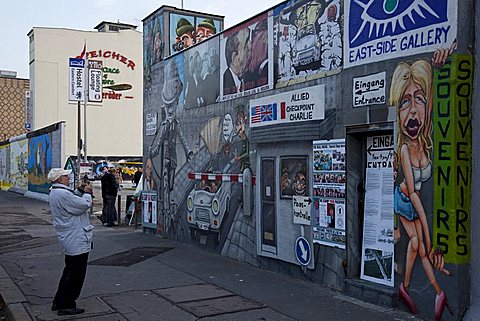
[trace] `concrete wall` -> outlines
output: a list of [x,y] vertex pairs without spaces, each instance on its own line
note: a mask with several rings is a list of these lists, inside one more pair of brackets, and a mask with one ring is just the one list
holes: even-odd
[[[361,9],[355,1],[300,1],[284,3],[179,54],[148,66],[151,76],[144,89],[144,147],[145,189],[157,193],[159,201],[155,228],[145,223],[147,231],[207,248],[238,260],[330,286],[353,296],[378,304],[408,309],[398,298],[399,287],[406,285],[421,317],[434,319],[435,298],[445,293],[453,310],[453,317],[443,310],[442,320],[459,320],[468,308],[470,287],[460,286],[470,283],[471,227],[469,192],[477,188],[472,182],[471,103],[474,67],[471,51],[473,22],[471,1],[426,1],[422,8],[395,7],[396,16],[411,23],[405,27],[398,23],[396,36],[383,37],[380,31],[369,39],[368,25],[382,22],[374,19],[364,21],[366,28],[358,37],[349,34],[361,27]],[[284,197],[282,183],[287,180],[291,188],[299,187],[297,177],[284,177],[282,159],[296,159],[305,175],[305,192],[297,188],[295,196],[315,197],[313,141],[327,142],[339,138],[346,148],[346,183],[337,186],[347,194],[344,198],[328,197],[327,201],[346,206],[346,228],[332,228],[326,232],[338,240],[346,233],[345,243],[325,244],[313,229],[315,222],[301,226],[294,221],[292,198]],[[393,186],[403,189],[410,181],[411,165],[432,170],[415,189],[421,196],[413,202],[419,219],[406,220],[393,207],[400,197],[394,198],[384,212],[388,212],[385,246],[374,249],[388,274],[368,278],[365,271],[370,266],[364,240],[372,222],[366,213],[374,206],[365,199],[365,182],[372,178],[367,175],[368,136],[395,137],[384,174],[391,187],[388,192],[381,190],[378,197],[384,199]],[[248,166],[256,176],[254,189],[255,203],[252,216],[246,215],[241,184],[224,181],[218,192],[206,192],[200,173],[218,174],[211,182],[240,173]],[[322,49],[312,63],[299,62],[299,36],[308,32],[312,15],[316,17],[313,29]],[[233,65],[226,59],[231,37],[252,36],[251,43],[244,41],[247,62],[258,61],[269,70],[265,75],[235,55]],[[282,102],[306,101],[314,95],[312,114],[282,110]],[[300,236],[304,236],[311,246],[311,262],[301,264],[294,241]],[[394,91],[402,81],[414,76],[423,76],[412,96],[408,96],[404,87],[397,98]],[[399,12],[409,9],[427,16],[422,28],[414,28],[408,17]],[[414,105],[423,109],[410,112],[421,123],[413,126],[400,112]],[[240,80],[227,86],[228,70],[239,69],[238,78],[244,78],[246,87]],[[265,109],[259,118],[256,106],[278,102],[278,109]],[[220,214],[211,216],[211,198],[219,199]],[[254,37],[266,28],[269,34],[260,47]],[[343,53],[337,58],[337,33],[343,40]],[[436,17],[426,7],[437,11],[442,20],[429,25]],[[363,39],[365,51],[356,51],[360,45],[356,39]],[[420,239],[419,252],[410,250],[416,241]],[[410,67],[409,72],[397,77],[402,67]],[[396,50],[384,51],[387,44],[395,44]],[[442,53],[447,57],[437,64],[436,57]],[[456,170],[449,176],[442,175],[448,168]],[[394,226],[399,228],[400,238],[394,237]],[[394,166],[398,172],[392,187]],[[426,39],[437,32],[434,42]],[[307,43],[305,47],[315,51],[314,45]],[[394,153],[399,157],[399,164],[394,163]],[[209,93],[218,95],[214,103]],[[441,251],[427,253],[430,247]],[[383,51],[366,53],[371,48]],[[416,65],[424,68],[415,73]],[[408,257],[416,259],[411,266]],[[415,144],[419,149],[407,149]]]

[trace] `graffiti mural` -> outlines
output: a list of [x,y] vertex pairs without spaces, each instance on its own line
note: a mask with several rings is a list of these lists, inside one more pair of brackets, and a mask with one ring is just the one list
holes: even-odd
[[165,54],[165,47],[164,22],[163,13],[154,16],[144,23],[144,31],[143,29],[144,39],[143,43],[144,49],[144,79],[146,85],[151,85],[152,75],[152,66],[156,64],[162,60]]
[[329,75],[339,71],[343,64],[342,55],[342,7],[339,0],[322,0],[296,1],[292,0],[278,6],[274,10],[274,38],[276,59],[275,66],[276,88],[281,87]]
[[204,17],[189,16],[171,13],[170,16],[170,55],[180,51],[181,51],[214,35],[221,31],[221,24],[220,20]]
[[[179,55],[171,59],[166,62],[163,87],[161,95],[163,103],[161,107],[161,124],[148,151],[148,158],[146,164],[146,170],[147,186],[155,187],[152,172],[153,170],[162,183],[155,186],[161,190],[160,197],[160,202],[162,202],[161,210],[165,210],[170,208],[170,192],[173,190],[175,183],[176,170],[178,162],[177,151],[177,141],[182,145],[186,160],[189,161],[193,158],[193,152],[187,143],[180,123],[176,116],[180,111],[180,102],[183,98],[184,87],[183,74],[183,56]],[[161,217],[159,222],[163,222]]]
[[28,150],[28,190],[34,192],[48,194],[50,185],[51,185],[47,177],[48,173],[52,167],[52,143],[51,134],[46,134],[34,137],[29,139]]
[[272,78],[273,68],[273,39],[269,36],[273,27],[273,22],[272,18],[268,13],[264,13],[250,20],[243,24],[228,30],[220,35],[220,70],[222,77],[220,84],[220,91],[221,95],[218,101],[224,101],[265,91],[273,88]]
[[[399,258],[400,270],[399,299],[404,302],[409,311],[414,314],[419,311],[427,315],[434,313],[435,320],[440,320],[446,306],[451,313],[445,292],[441,286],[452,273],[446,265],[453,262],[447,254],[448,247],[441,238],[433,239],[430,231],[433,220],[433,191],[445,187],[437,185],[443,175],[433,155],[442,153],[446,150],[433,139],[433,118],[441,116],[443,112],[434,106],[435,97],[443,97],[444,93],[439,85],[439,80],[434,78],[434,69],[436,74],[444,72],[451,64],[451,60],[446,60],[454,51],[456,42],[450,48],[436,50],[431,61],[419,60],[399,63],[392,76],[389,101],[392,106],[397,106],[396,153],[394,172],[396,179],[394,189],[394,209],[398,223],[395,229],[395,239],[404,241],[397,243],[395,253]],[[435,138],[442,133],[442,128],[436,128]],[[431,293],[435,300],[422,301]],[[415,296],[416,292],[422,294],[422,299]],[[439,211],[436,216],[445,219]],[[420,311],[428,308],[430,312]],[[457,81],[450,78],[451,83]],[[435,302],[433,306],[427,302]],[[402,226],[403,233],[399,233]],[[455,72],[450,77],[455,77]]]
[[346,0],[345,5],[345,25],[344,46],[345,68],[389,59],[401,56],[405,56],[427,52],[446,47],[456,39],[457,29],[457,0],[407,0],[403,1],[365,0]]
[[11,170],[11,174],[10,178],[12,187],[18,188],[24,190],[28,190],[28,139],[17,141],[11,143],[10,146]]
[[219,39],[217,36],[216,39],[212,39],[193,48],[185,52],[185,100],[185,108],[191,108],[200,107],[215,103],[219,93]]
[[7,165],[7,150],[9,147],[8,143],[7,145],[1,145],[0,148],[0,187],[6,189],[8,188],[8,180]]

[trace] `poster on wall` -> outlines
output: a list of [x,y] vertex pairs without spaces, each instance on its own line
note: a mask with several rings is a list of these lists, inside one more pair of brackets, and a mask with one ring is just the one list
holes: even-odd
[[222,31],[221,28],[221,21],[216,19],[205,17],[190,16],[181,14],[170,13],[170,33],[169,37],[170,41],[170,55],[183,50],[212,36]]
[[281,157],[280,162],[281,169],[280,190],[280,198],[291,198],[294,196],[307,196],[309,188],[308,183],[309,182],[307,174],[308,169],[307,164],[308,159],[306,155],[303,157]]
[[279,5],[273,10],[274,22],[274,30],[273,35],[275,47],[275,72],[276,88],[283,87],[337,73],[341,70],[343,63],[342,54],[342,19],[343,9],[340,0],[291,0]]
[[28,139],[23,139],[23,140],[12,142],[10,145],[10,160],[11,171],[10,180],[12,187],[24,190],[28,190]]
[[432,52],[438,49],[451,47],[457,36],[457,12],[458,0],[421,0],[393,1],[373,0],[369,1],[345,0],[344,63],[346,68],[385,60],[428,52]]
[[219,101],[224,101],[265,91],[273,88],[273,38],[268,35],[272,33],[273,27],[273,18],[266,12],[242,24],[228,30],[220,35],[220,71],[221,75],[220,84],[220,94]]
[[51,183],[47,177],[48,173],[52,167],[52,143],[51,134],[46,134],[29,138],[28,153],[28,190],[34,192],[48,194]]
[[346,156],[344,139],[338,139],[334,140],[313,141],[313,210],[313,239],[314,243],[345,249],[346,241],[345,183],[346,185],[345,162]]
[[142,191],[142,217],[143,227],[156,228],[157,222],[157,193],[150,191]]
[[164,27],[164,22],[163,13],[157,14],[152,17],[144,22],[143,30],[143,34],[144,40],[143,39],[144,53],[143,59],[144,63],[144,74],[145,86],[148,87],[151,85],[152,77],[152,66],[158,63],[164,58],[165,54],[165,39],[163,25]]
[[314,120],[320,120],[325,118],[325,85],[312,86],[301,89],[264,97],[250,101],[250,127],[258,127],[283,123],[290,123]]
[[394,275],[393,271],[394,265],[394,208],[393,204],[394,196],[394,144],[393,135],[384,135],[367,137],[367,160],[366,167],[364,220],[362,249],[361,278],[370,281],[390,286],[394,286]]
[[150,112],[145,114],[145,135],[147,136],[151,136],[156,134],[157,130],[157,112]]
[[184,53],[185,59],[185,100],[184,104],[186,109],[201,107],[215,103],[220,92],[219,85],[220,78],[219,61],[219,36],[215,38],[198,45]]

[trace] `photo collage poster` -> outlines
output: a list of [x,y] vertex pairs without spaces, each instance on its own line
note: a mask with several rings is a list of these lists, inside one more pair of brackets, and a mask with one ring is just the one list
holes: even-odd
[[142,215],[143,219],[142,221],[144,227],[156,228],[157,222],[157,192],[147,192],[143,191],[142,194]]
[[383,135],[367,137],[367,160],[366,167],[364,220],[363,233],[361,275],[362,279],[390,286],[394,285],[393,271],[394,253],[394,151],[393,135]]
[[317,141],[313,142],[313,230],[313,235],[314,243],[345,249],[346,243],[346,238],[345,187],[346,183],[345,162],[346,157],[345,150],[345,139],[337,139],[339,140]]

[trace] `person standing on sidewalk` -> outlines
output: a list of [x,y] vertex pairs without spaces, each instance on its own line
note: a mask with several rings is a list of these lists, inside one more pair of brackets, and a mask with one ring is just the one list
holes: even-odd
[[115,175],[115,168],[109,168],[107,173],[105,173],[101,180],[102,184],[102,196],[106,202],[106,208],[105,219],[102,223],[106,222],[108,226],[114,226],[114,222],[117,217],[117,212],[115,206],[115,202],[117,198],[118,190],[118,184],[117,179]]
[[66,170],[59,168],[52,168],[48,175],[48,179],[53,182],[50,192],[49,201],[53,224],[60,244],[65,255],[65,265],[51,309],[54,311],[58,311],[58,315],[74,315],[83,313],[86,310],[76,307],[76,302],[82,289],[86,273],[89,252],[92,248],[93,229],[93,225],[90,224],[89,215],[87,211],[92,206],[92,188],[90,184],[87,185],[83,184],[75,191],[69,188],[71,170]]

